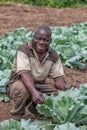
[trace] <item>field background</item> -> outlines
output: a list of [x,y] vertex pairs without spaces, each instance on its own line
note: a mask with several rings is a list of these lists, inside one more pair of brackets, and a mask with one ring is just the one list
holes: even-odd
[[[6,32],[13,31],[13,29],[21,27],[24,27],[28,29],[28,31],[34,31],[37,27],[38,26],[42,24],[45,24],[49,26],[70,26],[74,23],[87,22],[87,8],[82,6],[70,8],[59,8],[61,9],[50,7],[41,7],[25,5],[18,3],[16,4],[9,4],[5,5],[1,4],[0,7],[0,36],[1,36]],[[79,87],[80,84],[87,82],[87,70],[69,69],[71,68],[65,67],[64,68],[66,81],[71,85],[71,84],[76,87]],[[11,102],[3,103],[5,102],[0,102],[0,121],[11,118],[10,117],[10,110],[12,106]],[[29,114],[28,112],[27,114]]]

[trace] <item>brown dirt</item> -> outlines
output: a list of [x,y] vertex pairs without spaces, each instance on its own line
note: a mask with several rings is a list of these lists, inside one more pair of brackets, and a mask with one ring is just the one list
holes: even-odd
[[[34,7],[26,5],[18,4],[14,4],[10,5],[0,5],[0,35],[1,35],[8,31],[11,31],[16,28],[22,27],[26,27],[28,30],[29,31],[35,31],[33,30],[37,28],[36,27],[42,24],[45,24],[51,26],[66,26],[64,25],[70,26],[72,23],[87,22],[87,8],[80,7],[72,8],[63,8],[59,9],[44,7]],[[87,82],[87,70],[83,70],[85,71],[74,69],[75,70],[65,67],[64,66],[64,70],[66,75],[66,82],[67,80],[68,84],[72,84],[74,86],[79,87],[80,84]],[[12,106],[11,102],[3,103],[5,102],[0,102],[0,121],[7,119],[11,117],[10,114],[10,110]]]

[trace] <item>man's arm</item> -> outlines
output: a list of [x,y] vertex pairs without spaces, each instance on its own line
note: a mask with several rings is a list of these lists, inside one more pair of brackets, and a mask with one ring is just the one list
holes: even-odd
[[54,79],[54,83],[55,87],[61,90],[66,90],[70,87],[68,87],[65,80],[63,76],[59,77],[58,77]]
[[21,75],[22,80],[26,88],[31,94],[33,102],[37,103],[36,104],[40,103],[39,104],[44,102],[44,98],[42,93],[36,90],[34,83],[34,81],[32,75],[27,72],[22,72]]

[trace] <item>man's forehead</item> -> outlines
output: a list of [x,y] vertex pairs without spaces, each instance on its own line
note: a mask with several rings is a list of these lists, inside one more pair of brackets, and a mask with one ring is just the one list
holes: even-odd
[[35,34],[36,35],[41,35],[50,36],[50,34],[47,30],[41,29],[40,29],[36,31]]

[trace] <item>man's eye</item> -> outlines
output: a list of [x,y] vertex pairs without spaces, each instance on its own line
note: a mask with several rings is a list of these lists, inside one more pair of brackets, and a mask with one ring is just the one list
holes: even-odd
[[46,43],[47,42],[51,41],[49,39],[45,39]]
[[36,40],[40,40],[40,38],[35,37]]
[[49,42],[51,40],[47,39],[46,39],[35,37],[35,39],[39,41],[42,40],[45,42]]

